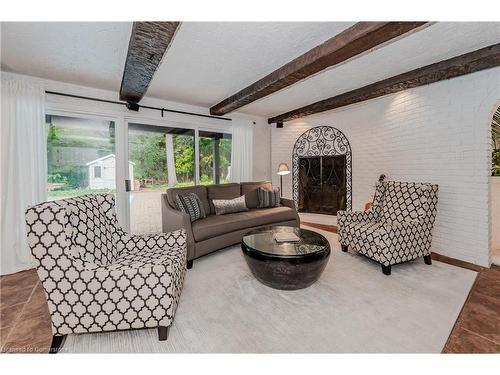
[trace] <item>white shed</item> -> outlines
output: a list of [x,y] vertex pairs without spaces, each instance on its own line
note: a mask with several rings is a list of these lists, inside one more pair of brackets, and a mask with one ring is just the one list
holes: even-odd
[[[89,174],[89,182],[88,187],[91,189],[116,189],[116,159],[114,154],[110,154],[87,163]],[[129,161],[129,178],[134,182],[134,162]]]

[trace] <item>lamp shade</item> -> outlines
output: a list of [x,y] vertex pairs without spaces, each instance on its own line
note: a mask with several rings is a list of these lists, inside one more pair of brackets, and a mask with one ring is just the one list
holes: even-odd
[[289,168],[287,164],[285,163],[280,163],[278,167],[277,175],[287,175],[291,173]]

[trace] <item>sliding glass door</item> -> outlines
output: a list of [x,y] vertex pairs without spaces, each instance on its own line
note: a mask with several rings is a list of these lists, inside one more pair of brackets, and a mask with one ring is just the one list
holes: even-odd
[[134,123],[128,124],[129,182],[130,228],[132,233],[148,233],[161,232],[161,195],[169,187],[191,186],[195,184],[195,131],[190,129],[156,126]]
[[87,116],[62,112],[55,112],[46,115],[48,175],[47,173],[47,192],[48,200],[56,200],[88,194],[115,194],[117,213],[122,225],[133,233],[148,233],[161,232],[161,195],[170,187],[178,187],[229,182],[231,173],[231,134],[218,131],[198,130],[196,126],[189,128],[161,126],[132,122],[127,123],[118,118],[114,119],[97,116]]

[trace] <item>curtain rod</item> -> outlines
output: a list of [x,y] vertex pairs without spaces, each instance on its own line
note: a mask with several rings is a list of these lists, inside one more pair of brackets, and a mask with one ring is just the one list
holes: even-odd
[[[163,118],[163,112],[168,112],[188,115],[209,118],[228,121],[232,121],[231,118],[216,116],[202,114],[191,112],[176,110],[169,109],[157,107],[148,106],[136,104],[136,109],[142,108],[160,111]],[[129,103],[121,101],[116,101],[96,98],[77,95],[62,93],[61,92],[49,91],[46,90],[45,93],[49,94],[62,96],[75,98],[89,100],[126,106],[128,108]]]

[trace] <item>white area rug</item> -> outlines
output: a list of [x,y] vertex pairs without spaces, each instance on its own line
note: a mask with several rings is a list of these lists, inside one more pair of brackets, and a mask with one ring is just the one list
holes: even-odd
[[298,353],[321,352],[333,353],[344,352],[385,352],[417,352],[440,353],[446,341],[476,276],[475,272],[434,261],[431,267],[420,260],[393,267],[391,276],[384,276],[379,265],[359,255],[341,252],[336,235],[318,230],[330,240],[332,251],[329,262],[320,280],[311,287],[297,291],[280,291],[264,286],[253,277],[245,262],[239,246],[234,246],[196,260],[193,269],[188,271],[179,307],[167,341],[159,342],[156,329],[77,335],[69,335],[61,352],[137,352],[141,353],[176,352],[214,353],[229,352],[273,353],[291,352]]

